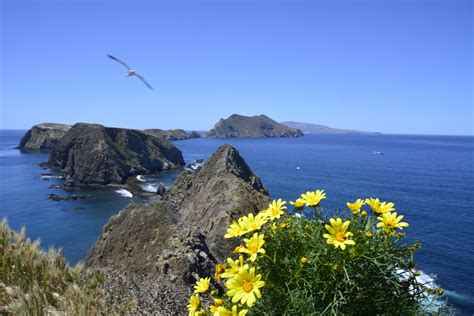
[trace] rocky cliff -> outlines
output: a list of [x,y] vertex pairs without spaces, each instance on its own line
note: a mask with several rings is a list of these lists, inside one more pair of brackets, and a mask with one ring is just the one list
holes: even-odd
[[73,126],[58,142],[51,151],[48,163],[49,167],[61,170],[66,175],[66,185],[85,185],[98,184],[103,185],[115,183],[122,184],[132,175],[157,173],[184,165],[184,161],[181,152],[167,140],[148,135],[140,131],[120,128],[110,128],[95,124],[78,123]]
[[204,166],[193,174],[182,173],[170,189],[164,195],[163,200],[150,205],[138,204],[131,204],[117,215],[112,217],[104,227],[102,234],[87,255],[85,262],[89,267],[113,269],[115,271],[124,271],[131,275],[146,275],[146,280],[157,282],[162,286],[181,284],[186,289],[199,276],[210,275],[216,260],[223,260],[236,245],[222,238],[232,218],[257,212],[267,207],[270,200],[259,178],[253,173],[235,148],[230,145],[224,145],[217,150]]
[[162,138],[173,141],[178,140],[183,140],[193,138],[199,138],[200,136],[197,132],[193,131],[190,133],[188,133],[182,129],[165,130],[157,129],[146,129],[143,131],[147,134],[161,138]]
[[71,127],[70,125],[59,124],[51,123],[44,123],[35,125],[25,133],[20,142],[17,148],[26,151],[47,151],[51,150],[54,146],[66,133]]
[[228,118],[219,120],[207,135],[207,137],[232,138],[247,137],[296,137],[303,136],[303,133],[299,130],[290,128],[273,120],[265,115],[253,116],[251,117],[234,114]]

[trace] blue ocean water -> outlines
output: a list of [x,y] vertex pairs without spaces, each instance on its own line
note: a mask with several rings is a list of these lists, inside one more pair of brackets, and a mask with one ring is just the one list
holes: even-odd
[[[408,243],[419,239],[423,244],[416,257],[418,267],[444,289],[449,302],[454,306],[459,314],[473,315],[474,311],[474,244],[473,239],[474,215],[474,137],[454,136],[362,135],[307,135],[301,138],[255,139],[197,139],[175,142],[187,162],[209,157],[218,146],[225,143],[230,143],[237,147],[254,172],[260,177],[273,198],[292,200],[300,194],[309,190],[324,189],[328,197],[322,204],[324,210],[345,209],[345,202],[367,197],[375,197],[394,202],[398,212],[403,214],[410,225],[406,230]],[[112,190],[91,190],[76,192],[48,189],[56,180],[42,180],[40,174],[46,172],[36,165],[47,160],[47,154],[24,154],[12,148],[17,145],[24,131],[0,131],[0,217],[7,216],[12,227],[16,229],[26,225],[29,237],[40,237],[45,245],[62,246],[64,255],[72,264],[82,259],[99,235],[107,219],[133,200],[140,202],[136,197],[126,198]],[[49,193],[66,194],[90,194],[96,197],[91,200],[53,202],[46,197]],[[162,180],[168,186],[177,174],[167,174],[161,179],[153,179],[154,183]],[[375,155],[372,151],[380,151],[385,155]],[[81,206],[83,210],[73,210]]]

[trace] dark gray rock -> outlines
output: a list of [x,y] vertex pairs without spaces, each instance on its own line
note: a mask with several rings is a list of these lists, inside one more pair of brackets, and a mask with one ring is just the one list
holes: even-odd
[[49,167],[61,170],[66,176],[65,184],[70,186],[95,184],[104,185],[116,183],[123,184],[131,176],[138,174],[151,174],[179,167],[185,164],[181,152],[167,140],[148,135],[140,131],[120,128],[110,128],[97,124],[91,124],[77,123],[58,142],[51,152],[48,163]]
[[163,196],[166,192],[166,188],[162,182],[161,181],[159,185],[156,194],[157,192],[157,195]]
[[59,124],[53,123],[44,123],[42,124],[35,125],[30,129],[28,130],[22,138],[17,148],[23,151],[50,151],[66,133],[71,127],[70,125]]
[[124,271],[131,275],[147,275],[149,280],[157,280],[163,285],[182,284],[184,288],[201,276],[210,274],[216,262],[225,258],[236,245],[224,240],[223,236],[232,218],[258,212],[267,207],[270,199],[259,178],[253,173],[235,148],[229,145],[224,145],[217,150],[204,166],[192,174],[182,173],[170,189],[164,195],[161,201],[150,205],[132,204],[108,221],[101,236],[90,250],[85,260],[85,264],[90,267],[112,269],[116,271]]

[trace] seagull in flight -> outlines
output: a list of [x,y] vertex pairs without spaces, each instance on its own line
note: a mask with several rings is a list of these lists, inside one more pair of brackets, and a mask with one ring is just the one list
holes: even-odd
[[126,67],[128,72],[126,76],[128,77],[133,76],[135,76],[142,80],[142,81],[149,89],[154,90],[148,82],[139,74],[134,70],[131,69],[126,63],[111,55],[107,55],[108,57],[117,62],[121,64],[125,67]]

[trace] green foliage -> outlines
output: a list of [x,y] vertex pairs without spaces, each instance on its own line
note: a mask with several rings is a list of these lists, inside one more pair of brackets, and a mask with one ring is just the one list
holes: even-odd
[[[260,256],[256,263],[266,283],[261,299],[251,311],[256,314],[266,313],[271,305],[271,314],[286,315],[330,314],[382,314],[414,315],[420,312],[420,303],[426,298],[422,285],[417,282],[414,269],[413,254],[416,247],[410,247],[400,243],[398,237],[390,237],[380,231],[373,230],[373,218],[351,217],[349,229],[353,234],[352,239],[356,241],[355,246],[349,246],[344,250],[328,245],[322,235],[328,232],[323,224],[329,221],[321,219],[311,220],[304,218],[287,218],[286,228],[281,229],[278,225],[275,231],[268,230],[265,235],[266,256]],[[301,263],[303,257],[309,261]]]
[[61,250],[55,251],[51,249],[47,252],[41,251],[39,241],[31,242],[31,240],[25,237],[25,228],[19,234],[9,228],[7,221],[3,220],[0,227],[0,314],[31,315],[38,315],[64,313],[72,315],[90,315],[109,314],[112,310],[105,301],[103,292],[99,287],[103,281],[102,275],[85,270],[81,264],[71,268],[61,254]]

